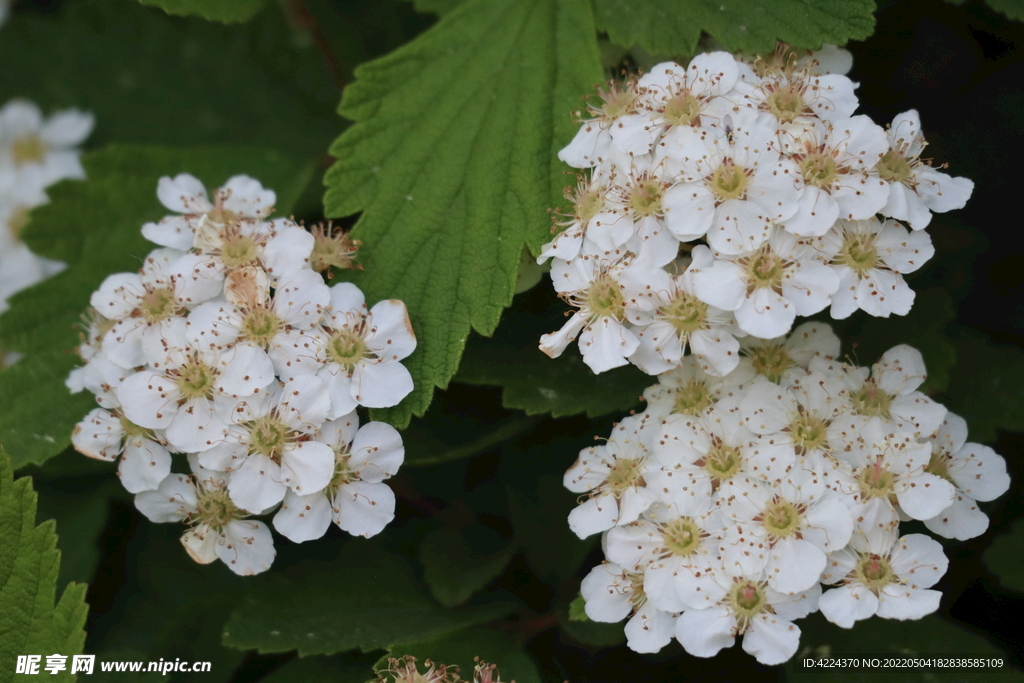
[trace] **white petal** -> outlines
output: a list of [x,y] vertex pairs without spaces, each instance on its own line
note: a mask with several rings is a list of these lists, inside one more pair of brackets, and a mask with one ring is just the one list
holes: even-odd
[[217,555],[234,573],[245,576],[257,574],[269,569],[276,555],[270,530],[263,522],[252,520],[233,520],[226,525],[217,542],[216,551]]
[[163,480],[156,490],[149,490],[137,494],[134,501],[137,509],[151,521],[157,523],[178,522],[196,511],[197,496],[194,484],[188,476],[180,474],[171,474]]
[[613,497],[598,495],[589,499],[575,508],[569,513],[568,520],[570,529],[582,539],[592,535],[612,528],[618,519],[619,512],[617,502]]
[[287,488],[281,481],[280,467],[266,456],[259,454],[251,454],[240,468],[230,476],[228,491],[233,502],[244,510],[257,514],[279,503],[283,500]]
[[366,363],[357,366],[353,374],[351,388],[353,397],[361,405],[373,408],[392,407],[400,402],[413,390],[413,381],[408,369],[398,361],[386,361],[375,363]]
[[913,589],[902,587],[896,587],[891,585],[882,590],[879,596],[879,605],[876,613],[879,617],[900,620],[916,620],[934,612],[938,609],[941,596],[939,591],[924,589]]
[[138,493],[144,491],[157,489],[160,484],[170,473],[172,459],[169,451],[161,445],[149,439],[141,437],[129,437],[126,442],[124,455],[119,465],[118,473],[125,488],[131,493]]
[[876,613],[879,602],[877,597],[865,587],[857,584],[848,584],[825,592],[819,600],[819,608],[824,616],[831,622],[843,628],[852,628],[855,622],[871,617]]
[[333,502],[334,521],[342,529],[354,535],[369,537],[376,535],[394,518],[395,498],[393,491],[386,484],[355,481],[340,486]]
[[737,625],[735,617],[724,607],[714,607],[702,610],[687,610],[675,620],[675,637],[689,654],[700,657],[712,657],[724,648],[731,647],[735,641],[733,633]]
[[782,664],[791,658],[797,651],[801,632],[799,628],[791,622],[775,615],[762,613],[753,619],[743,638],[742,647],[745,651],[754,656],[760,664],[771,665]]
[[217,559],[217,546],[218,534],[211,529],[208,524],[202,524],[192,529],[188,530],[181,536],[180,540],[191,558],[199,564],[209,564]]
[[327,445],[316,441],[294,443],[291,448],[287,448],[281,458],[281,470],[282,482],[301,495],[309,495],[321,491],[329,484],[334,473],[335,463],[334,451]]
[[673,633],[675,619],[669,613],[655,608],[647,602],[625,625],[625,634],[627,638],[627,646],[632,650],[639,653],[656,653],[671,642]]
[[276,530],[293,542],[299,543],[320,538],[325,534],[332,520],[331,503],[323,493],[300,496],[290,489],[286,494],[282,506],[272,520]]
[[416,349],[416,340],[405,304],[398,300],[386,300],[378,303],[370,310],[367,322],[368,333],[365,338],[367,347],[383,359],[391,361],[404,359]]
[[371,483],[378,483],[394,475],[404,461],[405,452],[401,436],[395,428],[383,422],[369,422],[356,432],[351,448],[350,467],[359,474],[360,480]]
[[814,585],[827,564],[825,554],[813,544],[795,537],[779,540],[771,550],[771,558],[767,566],[769,586],[780,592],[789,594],[806,590]]

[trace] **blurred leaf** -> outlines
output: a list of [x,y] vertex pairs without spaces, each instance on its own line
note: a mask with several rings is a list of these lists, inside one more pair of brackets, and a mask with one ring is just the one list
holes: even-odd
[[240,649],[256,649],[261,653],[284,652],[297,648],[300,656],[337,653],[357,649],[367,652],[401,641],[428,638],[452,632],[502,616],[508,610],[502,603],[451,611],[432,602],[404,559],[380,549],[379,545],[362,539],[354,539],[345,545],[335,562],[304,562],[273,573],[259,576],[247,582],[248,590],[226,624],[223,635],[224,645]]
[[842,45],[851,40],[862,40],[874,33],[874,0],[690,0],[594,0],[595,19],[598,29],[606,31],[614,42],[628,47],[638,43],[650,53],[664,55],[694,55],[702,31],[708,33],[728,50],[749,53],[773,53],[777,39],[796,47],[817,49],[824,42]]
[[260,683],[365,683],[373,679],[374,664],[377,660],[377,656],[355,655],[350,654],[331,657],[314,656],[301,658],[297,657],[290,660],[267,676],[260,679]]
[[953,341],[958,360],[950,381],[948,390],[940,398],[947,408],[967,420],[970,440],[974,442],[990,443],[996,440],[998,430],[1024,431],[1024,351],[1016,347],[994,344],[982,334],[963,328],[955,331]]
[[[438,423],[442,421],[465,422],[464,417],[458,414],[447,415],[448,420],[431,420],[432,408],[424,418],[414,418],[403,432],[403,438],[406,448],[405,466],[433,465],[474,456],[487,451],[531,429],[536,423],[537,419],[520,417],[508,419],[492,425],[473,423],[473,433],[484,432],[470,441],[457,444],[449,443],[453,434],[459,436],[459,431],[446,431]],[[465,438],[465,429],[463,429],[459,438]]]
[[[986,3],[993,9],[1007,16],[1009,19],[1017,21],[1024,21],[1024,0],[986,0]],[[945,0],[954,5],[963,5],[968,0]]]
[[[51,680],[70,681],[70,656],[82,653],[85,640],[84,628],[88,610],[85,600],[86,585],[74,583],[68,585],[55,605],[56,591],[61,559],[53,522],[48,521],[36,527],[36,497],[29,477],[14,481],[12,463],[0,448],[0,682],[13,680],[17,655],[42,655],[40,671]],[[55,653],[68,656],[68,669],[55,675],[42,672],[46,662],[45,657]]]
[[363,213],[352,234],[363,242],[363,271],[351,275],[371,303],[386,298],[401,298],[408,307],[419,345],[406,364],[415,379],[415,391],[399,406],[372,414],[404,428],[413,414],[424,415],[436,387],[446,387],[456,370],[471,327],[490,335],[513,294],[524,243],[535,247],[549,235],[547,208],[562,201],[563,168],[555,153],[572,139],[574,128],[570,114],[601,73],[590,8],[585,0],[469,0],[406,46],[356,69],[357,80],[345,89],[339,113],[356,122],[330,148],[338,161],[326,176],[325,210],[330,217]]
[[[94,675],[78,680],[122,682],[145,681],[181,682],[201,679],[213,683],[230,681],[245,655],[220,645],[220,634],[230,611],[238,602],[247,582],[245,578],[234,575],[220,562],[199,566],[186,553],[178,540],[185,527],[176,524],[154,525],[137,515],[134,519],[141,529],[114,529],[131,540],[124,547],[125,566],[115,568],[125,574],[108,577],[108,581],[120,579],[114,603],[101,613],[90,627],[87,651],[97,654],[97,661],[173,661],[177,658],[188,662],[211,661],[211,671],[200,675],[178,672],[163,675],[156,672],[134,673],[101,671],[98,662]],[[118,520],[125,523],[134,518],[122,515]]]
[[425,537],[420,548],[419,559],[424,568],[424,578],[434,598],[446,606],[453,607],[463,604],[475,593],[501,574],[517,551],[517,546],[511,543],[497,532],[485,526],[476,525],[458,528],[446,528],[433,531]]
[[[514,681],[518,683],[541,683],[542,679],[533,659],[519,646],[500,633],[486,629],[468,629],[433,639],[395,644],[390,647],[388,656],[397,658],[407,655],[415,657],[421,665],[427,659],[439,664],[459,666],[462,678],[468,681],[473,680],[474,658],[496,665],[502,681]],[[387,667],[387,657],[383,657],[374,667],[378,670]]]
[[58,535],[58,547],[62,556],[57,588],[63,588],[69,582],[92,583],[101,557],[100,541],[108,523],[110,500],[112,496],[128,497],[118,482],[106,477],[100,480],[96,478],[75,478],[62,481],[35,481],[39,497],[38,516],[40,520],[52,519],[56,522]]
[[1012,526],[1009,531],[995,538],[984,553],[983,558],[984,563],[989,570],[998,577],[1002,586],[1009,590],[1020,592],[1024,592],[1024,566],[1021,562],[1021,554],[1024,547],[1024,520],[1018,520]]
[[860,311],[845,322],[821,318],[832,325],[843,340],[854,361],[861,365],[869,366],[874,363],[890,348],[899,344],[908,344],[921,351],[928,371],[928,377],[920,390],[932,394],[946,390],[950,381],[950,374],[958,358],[947,330],[948,325],[955,319],[956,313],[951,297],[945,289],[931,288],[917,292],[914,306],[907,316],[895,316],[888,318],[875,318]]
[[70,369],[80,364],[73,351],[79,340],[76,327],[89,304],[90,295],[110,273],[138,270],[142,258],[154,247],[139,232],[144,222],[158,220],[169,212],[156,199],[156,186],[159,176],[190,172],[214,189],[232,175],[246,172],[277,191],[279,215],[288,213],[294,200],[309,181],[309,166],[273,151],[246,147],[183,149],[134,146],[112,146],[83,156],[88,181],[65,181],[49,188],[50,203],[31,212],[31,221],[22,234],[25,241],[37,254],[68,263],[66,271],[10,298],[11,308],[0,319],[0,346],[28,354],[20,362],[0,372],[0,442],[14,453],[14,467],[43,462],[68,447],[73,427],[95,403],[86,394],[70,397],[63,381]]
[[503,388],[502,402],[505,407],[523,410],[529,415],[549,414],[559,417],[583,413],[592,417],[614,412],[625,412],[640,404],[640,396],[645,388],[657,382],[657,378],[646,375],[633,366],[622,367],[597,375],[585,365],[575,345],[557,359],[548,358],[538,348],[540,335],[557,329],[564,321],[562,315],[568,306],[553,298],[545,283],[540,287],[517,297],[512,308],[506,311],[492,338],[473,337],[467,346],[455,381],[473,385],[495,385]]
[[[44,108],[77,107],[94,113],[98,125],[89,143],[97,146],[111,142],[186,145],[254,143],[314,158],[322,155],[331,138],[336,135],[340,125],[333,113],[338,93],[323,63],[323,57],[309,36],[290,27],[275,2],[249,24],[229,26],[172,16],[130,0],[83,0],[63,3],[60,14],[17,12],[8,19],[0,46],[0,60],[5,66],[0,98],[28,97]],[[174,4],[213,7],[207,0],[178,0]],[[349,57],[347,69],[367,55],[357,50]],[[255,4],[258,0],[233,0],[235,4]]]
[[267,0],[139,0],[142,4],[158,7],[168,13],[182,16],[197,15],[209,20],[227,23],[247,21],[257,14]]
[[442,15],[446,14],[465,2],[465,0],[411,0],[417,11],[427,13]]
[[[983,638],[962,627],[933,614],[917,621],[907,622],[876,618],[857,623],[852,630],[846,630],[827,622],[819,612],[797,622],[802,631],[800,650],[785,666],[788,681],[823,683],[904,683],[908,681],[943,683],[1019,683],[1024,680],[1024,675],[1010,666],[1011,657]],[[1002,668],[944,670],[936,668],[913,670],[894,668],[823,668],[805,669],[796,664],[801,657],[814,655],[837,657],[861,655],[870,654],[880,657],[893,656],[949,657],[962,656],[995,657],[1005,661]]]

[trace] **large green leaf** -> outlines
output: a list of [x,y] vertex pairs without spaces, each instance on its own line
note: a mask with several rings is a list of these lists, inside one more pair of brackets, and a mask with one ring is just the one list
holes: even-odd
[[140,227],[169,213],[156,199],[156,186],[159,176],[190,172],[214,188],[234,174],[247,173],[277,191],[279,213],[287,214],[294,200],[309,181],[311,169],[307,165],[273,151],[244,147],[181,149],[134,146],[113,146],[84,156],[88,181],[65,181],[48,190],[52,202],[33,211],[22,236],[35,253],[68,263],[66,271],[12,297],[10,310],[0,317],[0,346],[28,354],[22,361],[0,372],[0,440],[13,454],[15,468],[31,463],[41,463],[69,446],[71,430],[93,404],[87,396],[70,397],[63,383],[68,371],[77,364],[73,350],[78,342],[77,324],[88,305],[91,292],[111,273],[138,270],[143,256],[154,247],[141,236]]
[[459,528],[443,528],[427,534],[420,548],[420,560],[424,568],[424,579],[434,597],[444,605],[455,606],[465,603],[470,597],[500,575],[516,553],[517,546],[492,529],[478,524]]
[[[530,656],[505,636],[492,630],[484,629],[470,629],[423,641],[397,644],[391,646],[388,657],[411,655],[421,663],[428,659],[440,664],[458,666],[463,680],[473,680],[474,658],[497,665],[502,681],[514,681],[518,683],[541,683],[541,676]],[[387,666],[387,658],[383,658],[377,664],[378,669]]]
[[366,683],[372,679],[374,665],[378,657],[363,655],[340,655],[332,657],[297,657],[290,660],[269,675],[260,679],[260,683]]
[[262,7],[266,4],[266,0],[139,0],[142,4],[158,7],[170,14],[183,15],[197,15],[209,20],[227,23],[247,21],[257,14]]
[[[197,19],[173,17],[132,0],[81,0],[64,3],[60,14],[14,13],[4,28],[0,51],[5,76],[0,81],[0,102],[13,97],[28,97],[47,110],[57,107],[77,107],[95,113],[97,124],[89,144],[116,142],[186,145],[246,143],[319,156],[340,127],[332,112],[338,97],[319,50],[306,35],[290,27],[276,2],[245,26],[224,26]],[[366,56],[356,41],[343,43],[349,55],[342,67],[346,70]]]
[[842,45],[848,41],[866,39],[874,30],[874,0],[593,0],[596,25],[617,43],[628,47],[638,43],[649,53],[663,55],[694,55],[701,32],[707,32],[728,50],[755,53],[772,53],[778,39],[796,47],[817,48],[824,42]]
[[361,259],[365,269],[353,277],[371,301],[395,297],[407,303],[419,346],[406,363],[415,379],[416,389],[400,406],[383,412],[383,418],[403,428],[413,414],[423,415],[436,387],[445,387],[455,373],[471,327],[486,335],[492,334],[502,311],[512,298],[524,242],[535,248],[549,235],[547,208],[560,202],[564,168],[555,155],[575,133],[570,114],[601,75],[591,11],[585,0],[470,0],[439,20],[435,26],[405,47],[355,70],[357,79],[345,91],[339,113],[356,122],[330,148],[338,161],[327,175],[326,211],[332,217],[364,211],[353,233],[363,244]]
[[[1024,21],[1024,1],[1020,0],[986,0],[986,3],[993,9],[1004,14],[1010,19],[1018,21]],[[954,5],[961,5],[967,2],[967,0],[945,0]],[[441,0],[431,0],[438,3]]]
[[285,652],[297,649],[300,656],[331,654],[357,649],[365,652],[388,647],[391,643],[429,638],[449,633],[502,616],[508,610],[504,604],[498,604],[455,610],[444,608],[430,599],[404,559],[381,549],[378,543],[355,538],[340,549],[338,560],[331,562],[303,562],[274,573],[262,575],[248,582],[249,590],[226,624],[223,635],[224,645],[241,649],[256,649],[262,653]]
[[53,521],[36,526],[36,497],[28,477],[14,481],[11,460],[0,449],[0,575],[0,683],[13,680],[18,655],[39,655],[43,657],[40,669],[46,664],[45,657],[56,653],[67,656],[68,669],[55,676],[42,672],[49,679],[66,681],[73,680],[70,671],[71,656],[82,653],[85,640],[84,627],[88,609],[84,601],[86,588],[84,584],[72,583],[65,589],[55,606],[55,601],[61,554],[56,548],[57,538]]
[[[904,683],[911,681],[934,683],[1022,683],[1024,674],[1011,667],[1011,657],[983,638],[934,614],[917,621],[905,622],[875,618],[856,624],[852,630],[845,630],[826,621],[819,612],[797,622],[801,630],[801,650],[785,666],[788,680],[800,683]],[[993,668],[963,669],[878,667],[806,668],[801,665],[803,657],[851,657],[860,661],[864,655],[881,658],[939,658],[962,657],[1002,659],[1002,667]]]

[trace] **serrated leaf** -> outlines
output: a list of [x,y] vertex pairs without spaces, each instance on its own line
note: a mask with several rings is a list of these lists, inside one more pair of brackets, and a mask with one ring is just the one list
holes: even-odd
[[196,15],[208,20],[226,23],[243,22],[252,19],[266,3],[266,0],[139,0],[142,4],[162,8],[166,13],[183,16]]
[[300,656],[331,654],[357,649],[366,652],[385,647],[392,643],[435,637],[500,617],[508,610],[502,603],[455,610],[444,608],[430,599],[405,560],[363,539],[356,539],[343,546],[335,562],[304,562],[275,573],[261,575],[248,582],[249,589],[241,603],[233,612],[224,629],[223,641],[228,647],[257,650],[261,653],[285,652],[297,649]]
[[[112,142],[180,145],[253,144],[318,156],[339,129],[333,110],[338,96],[319,51],[309,38],[291,27],[278,7],[270,7],[249,24],[229,26],[171,16],[132,0],[81,0],[62,4],[61,13],[16,12],[8,19],[0,46],[0,62],[6,66],[0,89],[0,102],[13,97],[30,98],[46,110],[72,106],[94,113],[97,127],[88,143],[94,146]],[[354,40],[343,43],[351,54],[339,67],[346,70],[368,56]],[[190,0],[188,4],[213,6],[205,0]],[[234,0],[240,4],[257,0]]]
[[921,669],[913,679],[938,683],[980,683],[987,681],[998,683],[1019,683],[1024,680],[1024,674],[1009,665],[1013,658],[985,639],[958,625],[935,614],[910,622],[876,618],[856,624],[852,630],[843,629],[826,621],[819,612],[797,622],[801,630],[800,650],[785,666],[788,681],[815,683],[905,683],[908,679],[907,669],[880,667],[848,668],[802,668],[796,662],[804,656],[842,657],[869,654],[879,657],[951,657],[958,656],[1000,658],[1005,662],[1003,668],[990,668],[945,670],[938,668]]
[[1021,563],[1021,550],[1024,546],[1024,520],[1019,520],[1014,523],[1009,531],[995,538],[985,551],[983,557],[984,564],[992,573],[998,577],[1002,586],[1009,590],[1024,593],[1024,567]]
[[43,657],[40,671],[45,665],[45,657],[56,653],[69,656],[67,670],[54,675],[43,674],[53,680],[70,681],[70,656],[82,653],[85,640],[84,628],[88,607],[84,601],[86,589],[84,584],[71,583],[63,592],[55,606],[56,590],[61,554],[56,548],[57,538],[53,521],[36,526],[36,497],[28,477],[14,481],[12,463],[0,448],[0,587],[0,683],[13,680],[18,655],[39,655]]
[[640,397],[645,388],[657,382],[657,378],[646,375],[633,366],[622,367],[597,375],[585,365],[575,345],[557,359],[548,358],[538,348],[540,335],[555,329],[562,324],[566,305],[554,299],[545,282],[535,290],[517,297],[512,308],[506,311],[492,339],[473,337],[467,346],[462,363],[454,381],[474,385],[495,385],[503,388],[502,402],[506,408],[519,409],[530,415],[549,414],[558,418],[582,413],[594,417],[617,411],[624,413],[640,404]]
[[966,419],[969,427],[969,438],[971,442],[988,443],[995,441],[998,430],[1024,431],[1024,351],[1012,346],[994,344],[982,334],[964,328],[955,331],[953,340],[958,362],[952,373],[948,389],[940,398],[948,409]]
[[[232,681],[234,672],[244,660],[244,654],[220,645],[220,635],[223,625],[247,584],[247,580],[230,572],[219,562],[208,565],[198,565],[185,552],[179,540],[184,528],[176,524],[152,524],[138,515],[134,521],[140,527],[121,548],[130,560],[118,589],[113,603],[91,623],[88,651],[98,655],[95,674],[78,680],[119,683],[182,683],[199,679],[215,683]],[[99,662],[122,661],[159,661],[211,662],[210,671],[198,675],[188,672],[156,673],[101,672]],[[133,521],[128,514],[117,520],[127,525]]]
[[[501,680],[519,683],[541,683],[542,679],[536,665],[527,653],[504,635],[489,629],[470,629],[432,639],[392,645],[389,649],[389,657],[413,656],[421,663],[428,659],[439,664],[458,666],[464,680],[473,680],[474,658],[497,665]],[[378,661],[375,668],[379,670],[387,667],[387,656]]]
[[460,605],[502,573],[517,551],[517,546],[489,527],[477,526],[439,529],[428,534],[421,543],[419,557],[424,569],[424,580],[427,584],[433,597],[446,606],[452,607]]
[[22,236],[35,253],[68,263],[67,270],[10,298],[11,308],[0,317],[0,347],[28,354],[22,361],[0,372],[0,442],[15,454],[13,461],[16,468],[29,463],[41,463],[68,447],[72,428],[94,404],[86,394],[71,397],[63,383],[68,371],[79,364],[73,351],[78,342],[78,322],[88,306],[90,294],[112,273],[138,270],[142,257],[155,247],[142,237],[140,227],[169,213],[156,199],[156,186],[159,176],[190,172],[214,189],[232,175],[246,172],[277,192],[279,213],[287,215],[293,201],[308,182],[312,168],[303,163],[270,150],[242,147],[183,149],[135,146],[113,146],[83,156],[88,181],[65,181],[49,189],[50,203],[33,211]]
[[708,33],[728,50],[750,53],[772,53],[779,39],[795,47],[818,49],[823,42],[844,45],[847,41],[868,38],[874,31],[875,0],[593,0],[597,27],[608,33],[613,42],[627,47],[638,43],[648,52],[658,55],[694,55],[702,31]]
[[585,0],[469,0],[407,46],[355,70],[357,80],[346,89],[339,113],[356,122],[330,148],[338,163],[327,173],[326,213],[333,217],[364,211],[352,234],[363,242],[363,271],[352,276],[371,302],[387,298],[399,298],[407,304],[419,344],[406,363],[415,381],[415,391],[397,407],[376,415],[403,428],[414,413],[422,416],[436,387],[445,387],[456,371],[470,328],[489,336],[512,297],[523,244],[535,248],[548,234],[547,207],[556,204],[565,178],[556,154],[574,135],[570,114],[601,74],[590,9]]

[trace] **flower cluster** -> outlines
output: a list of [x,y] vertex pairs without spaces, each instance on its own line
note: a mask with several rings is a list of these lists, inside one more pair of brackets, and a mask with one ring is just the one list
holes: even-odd
[[[181,540],[192,557],[203,564],[219,558],[238,574],[253,574],[269,568],[275,554],[269,528],[251,516],[272,513],[276,531],[296,542],[320,538],[333,522],[349,533],[372,537],[394,518],[395,497],[384,481],[397,472],[405,456],[398,431],[379,421],[360,426],[356,406],[387,407],[398,404],[414,387],[403,361],[417,345],[403,302],[388,299],[368,308],[361,291],[350,282],[328,286],[312,264],[326,268],[354,254],[348,237],[321,230],[314,235],[286,218],[269,219],[277,196],[248,176],[234,176],[210,198],[201,182],[191,175],[160,178],[157,197],[174,214],[143,226],[142,233],[159,246],[146,257],[140,272],[111,274],[92,295],[89,331],[78,350],[85,363],[66,380],[71,391],[91,390],[99,404],[74,430],[73,444],[88,457],[111,461],[120,457],[118,474],[140,510],[154,522],[185,521],[191,526]],[[172,453],[187,453],[191,474],[172,473]]]
[[797,316],[809,316],[829,307],[834,319],[846,318],[859,308],[874,316],[906,315],[915,297],[902,276],[921,267],[935,253],[925,229],[933,213],[963,207],[974,187],[969,179],[948,177],[921,158],[925,144],[916,110],[897,115],[887,131],[856,111],[855,84],[843,74],[823,73],[815,60],[797,60],[795,54],[748,64],[723,51],[698,55],[686,67],[669,61],[624,84],[612,83],[559,158],[578,169],[589,169],[567,193],[573,209],[556,227],[562,231],[543,249],[539,261],[552,260],[551,275],[556,290],[576,310],[561,330],[541,337],[540,349],[555,358],[576,338],[585,361],[596,374],[631,362],[652,376],[679,366],[688,347],[709,373],[722,377],[738,367],[740,337],[771,339],[789,333]]
[[900,520],[919,520],[938,536],[963,540],[983,534],[989,521],[976,502],[993,500],[1009,488],[1005,461],[988,447],[968,442],[966,422],[917,390],[927,377],[920,352],[903,344],[890,349],[869,369],[839,361],[840,341],[826,324],[804,323],[783,339],[743,341],[738,366],[723,376],[713,376],[691,355],[644,392],[647,411],[622,419],[604,444],[584,449],[564,478],[565,486],[585,499],[569,516],[570,527],[582,538],[602,531],[606,562],[594,568],[581,584],[587,615],[595,621],[614,622],[630,617],[625,630],[631,649],[655,653],[674,637],[694,656],[711,657],[743,635],[743,648],[764,664],[783,663],[797,651],[801,630],[792,622],[817,610],[844,629],[867,617],[918,619],[938,609],[940,593],[932,589],[949,565],[939,543],[925,534],[899,535]]
[[[0,313],[8,308],[7,299],[12,295],[62,270],[65,264],[36,256],[20,239],[21,231],[27,223],[30,210],[47,202],[46,188],[61,179],[80,179],[85,177],[77,148],[91,132],[94,122],[92,115],[75,110],[60,111],[46,119],[35,104],[22,100],[12,100],[0,109]],[[0,355],[0,368],[16,360],[16,354]]]
[[[459,667],[451,665],[438,665],[428,659],[424,661],[425,671],[420,672],[416,657],[409,655],[400,658],[388,657],[388,668],[379,670],[374,683],[469,683],[459,675]],[[486,662],[475,656],[472,683],[501,683],[501,678],[496,665]]]

